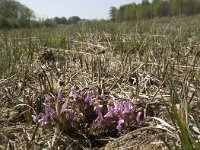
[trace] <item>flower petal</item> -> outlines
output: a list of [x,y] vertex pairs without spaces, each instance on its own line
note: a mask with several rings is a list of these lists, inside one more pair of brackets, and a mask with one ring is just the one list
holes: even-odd
[[76,92],[74,85],[71,89],[70,95],[73,99],[75,102],[78,97],[78,95],[77,90]]
[[121,118],[118,122],[118,124],[116,128],[120,133],[123,129],[124,121],[123,119],[122,119]]
[[114,114],[113,109],[114,111],[113,107],[108,105],[108,107],[107,105],[108,111],[106,115],[103,116],[106,118],[112,118]]
[[66,109],[70,108],[69,107],[67,102],[66,102],[62,105],[61,112],[62,113],[66,111]]
[[63,98],[62,92],[62,88],[61,87],[58,91],[58,97],[57,95],[58,100],[62,100]]
[[95,120],[96,123],[97,121],[98,126],[101,126],[101,122],[103,121],[103,116],[101,112],[100,106],[96,106],[95,110],[98,116],[97,117]]
[[133,103],[129,102],[124,101],[123,103],[124,109],[122,113],[122,114],[126,114],[130,112],[132,108],[132,104]]
[[91,91],[87,91],[86,96],[84,100],[85,102],[90,104],[92,100],[92,98]]
[[47,118],[44,114],[41,118],[41,119],[38,120],[38,123],[42,126],[48,124],[47,119]]

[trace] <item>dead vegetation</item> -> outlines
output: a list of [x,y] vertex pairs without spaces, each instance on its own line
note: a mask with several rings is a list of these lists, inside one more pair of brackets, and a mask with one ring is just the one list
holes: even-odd
[[[4,76],[0,81],[0,149],[40,149],[44,148],[51,149],[103,149],[107,150],[112,149],[175,149],[173,148],[181,149],[183,143],[181,127],[177,126],[178,122],[176,116],[176,111],[180,116],[180,120],[192,137],[198,140],[200,133],[198,129],[199,113],[199,56],[199,44],[197,41],[195,33],[183,39],[186,31],[181,31],[182,27],[177,29],[177,36],[174,30],[169,24],[166,30],[157,34],[152,34],[155,25],[153,24],[148,33],[140,34],[94,34],[78,34],[76,38],[70,38],[61,42],[66,45],[58,47],[52,44],[46,45],[39,50],[40,46],[36,46],[30,58],[26,59],[26,63],[16,64],[18,69],[23,71],[23,74],[16,73],[11,76]],[[124,98],[129,99],[144,110],[143,114],[144,120],[142,124],[129,127],[119,134],[113,135],[100,135],[91,136],[78,130],[67,134],[62,132],[58,132],[56,129],[44,128],[33,122],[32,115],[40,113],[43,109],[44,95],[49,93],[56,94],[58,86],[62,86],[65,99],[69,99],[70,88],[74,86],[81,91],[87,88],[95,88],[100,93],[103,89],[107,102],[113,102],[114,98]],[[31,42],[33,45],[41,40],[34,37]]]

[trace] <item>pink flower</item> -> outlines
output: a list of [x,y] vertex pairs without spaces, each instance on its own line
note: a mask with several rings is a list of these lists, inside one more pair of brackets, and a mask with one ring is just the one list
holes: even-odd
[[97,114],[97,119],[96,117],[95,122],[97,122],[98,126],[101,126],[101,122],[103,121],[103,116],[101,112],[100,106],[96,106],[95,110]]
[[123,105],[119,102],[114,102],[114,110],[113,111],[115,115],[121,114],[123,109]]
[[62,106],[61,111],[61,113],[65,112],[69,107],[66,101]]
[[116,128],[120,133],[123,129],[124,121],[123,119],[122,119],[121,118],[118,122],[118,124]]
[[62,91],[61,87],[58,91],[58,95],[57,96],[58,100],[62,100],[63,98]]
[[69,105],[68,105],[66,101],[62,106],[61,110],[61,114],[62,112],[68,120],[72,120],[74,117],[75,111],[71,109]]
[[41,119],[38,120],[38,123],[42,126],[48,124],[47,119],[47,118],[44,114],[43,116],[42,114]]
[[78,95],[77,90],[76,92],[74,85],[71,89],[71,93],[70,94],[72,97],[75,102],[78,97]]
[[86,95],[84,99],[85,102],[90,104],[92,100],[92,94],[91,96],[92,92],[91,91],[87,91]]
[[103,116],[106,118],[112,118],[114,114],[113,111],[114,110],[112,106],[107,105],[108,111],[106,115]]
[[50,105],[50,102],[52,98],[50,95],[46,94],[43,96],[45,96],[45,100],[44,101],[45,105]]
[[123,103],[124,109],[122,113],[122,114],[126,114],[130,112],[133,107],[131,102],[128,102],[124,101]]
[[49,106],[47,105],[45,105],[45,114],[48,116],[53,116],[55,114],[55,110]]

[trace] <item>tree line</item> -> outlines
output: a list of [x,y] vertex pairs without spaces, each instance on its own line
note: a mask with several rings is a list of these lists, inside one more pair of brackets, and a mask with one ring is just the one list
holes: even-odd
[[17,1],[7,0],[0,0],[0,27],[4,27],[2,28],[8,27],[6,28],[12,27],[16,27],[20,26],[23,27],[27,26],[30,22],[30,21],[33,16],[33,11],[27,7],[21,4]]
[[152,2],[149,2],[149,0],[142,0],[142,2],[138,4],[134,3],[123,5],[118,8],[114,7],[111,7],[109,11],[109,15],[111,20],[114,21],[123,21],[127,20],[144,19],[150,19],[156,17],[176,16],[181,15],[192,15],[200,13],[200,0],[152,0]]
[[79,22],[80,20],[81,22],[81,18],[77,16],[71,16],[73,17],[69,17],[68,19],[65,17],[57,17],[45,19],[38,21],[34,22],[38,24],[37,26],[53,27],[57,25],[66,25],[75,24]]
[[0,28],[14,28],[33,27],[40,27],[44,26],[48,27],[52,27],[59,24],[73,24],[79,22],[81,19],[77,16],[73,16],[68,18],[68,19],[64,17],[58,17],[47,19],[36,19],[36,18],[33,11],[31,9],[17,1],[13,0],[0,0]]
[[[148,19],[156,17],[174,16],[181,15],[191,15],[200,13],[200,0],[152,0],[152,2],[149,2],[149,0],[142,0],[142,2],[138,4],[134,3],[123,5],[118,8],[114,7],[111,7],[109,11],[110,19],[113,21],[122,21],[140,19]],[[77,16],[73,16],[68,18],[64,17],[58,17],[43,19],[36,19],[34,13],[31,9],[26,6],[15,0],[0,0],[0,28],[12,28],[35,27],[51,27],[62,24],[66,24],[66,25],[79,23],[78,22],[82,20]]]

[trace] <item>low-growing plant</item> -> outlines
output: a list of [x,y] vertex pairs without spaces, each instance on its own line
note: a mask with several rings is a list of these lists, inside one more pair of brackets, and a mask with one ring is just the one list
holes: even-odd
[[103,133],[101,134],[112,133],[117,133],[121,132],[132,125],[141,125],[143,118],[142,113],[143,115],[142,109],[135,105],[132,101],[128,99],[118,98],[113,102],[109,102],[105,97],[104,93],[98,94],[94,88],[88,89],[81,91],[77,91],[72,86],[69,98],[63,96],[62,92],[62,88],[59,88],[57,95],[49,94],[44,95],[45,99],[43,103],[44,108],[42,112],[37,116],[33,115],[33,120],[38,123],[42,127],[49,127],[47,128],[57,127],[61,131],[67,133],[78,130],[84,133],[88,134]]

